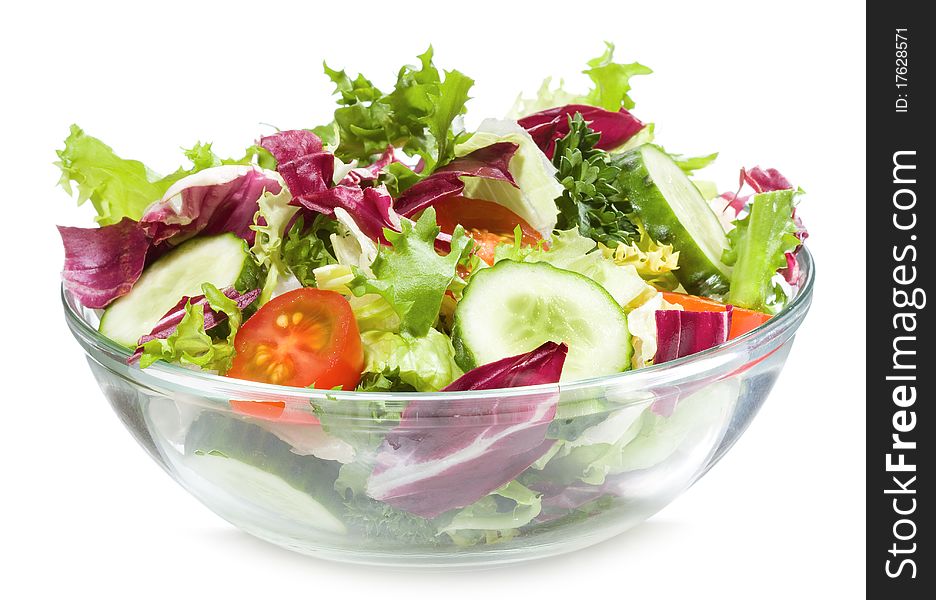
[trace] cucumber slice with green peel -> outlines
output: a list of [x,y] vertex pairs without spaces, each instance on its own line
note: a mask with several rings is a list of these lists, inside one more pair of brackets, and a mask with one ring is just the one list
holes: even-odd
[[731,270],[721,261],[723,252],[729,248],[729,242],[720,222],[695,185],[669,156],[653,145],[644,144],[616,158],[622,171],[618,181],[650,236],[659,243],[670,244],[679,252],[678,267],[673,273],[689,293],[708,296],[726,293],[729,286]]
[[617,373],[629,369],[632,349],[626,317],[621,307],[599,284],[580,274],[556,268],[546,263],[522,263],[503,259],[493,267],[480,270],[472,276],[455,311],[453,337],[457,363],[466,371],[477,366],[533,350],[546,341],[565,342],[569,348],[561,379],[569,381]]
[[237,418],[228,417],[217,413],[205,413],[192,425],[185,441],[185,464],[209,482],[266,511],[270,511],[283,518],[326,531],[342,534],[346,533],[346,526],[338,515],[343,514],[344,506],[334,487],[340,468],[340,463],[296,454],[276,436],[260,427]]
[[148,266],[128,294],[118,299],[105,310],[99,326],[100,332],[111,340],[129,347],[135,347],[140,337],[150,332],[158,321],[185,296],[201,296],[203,283],[210,283],[220,289],[233,286],[241,292],[260,287],[261,270],[251,254],[245,241],[232,233],[193,239],[180,245]]

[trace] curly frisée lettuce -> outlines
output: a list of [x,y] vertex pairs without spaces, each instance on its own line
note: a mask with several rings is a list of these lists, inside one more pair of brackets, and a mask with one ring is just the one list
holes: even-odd
[[653,240],[643,227],[639,220],[635,218],[634,222],[639,234],[639,239],[628,244],[619,244],[612,249],[602,244],[598,244],[602,254],[607,258],[613,260],[615,264],[623,266],[628,265],[634,266],[640,276],[657,289],[668,291],[674,290],[680,285],[673,272],[678,268],[679,252],[674,250],[671,244],[660,244]]
[[586,62],[589,67],[582,72],[591,80],[592,86],[588,92],[581,95],[571,94],[565,91],[561,79],[557,89],[550,89],[552,78],[545,79],[539,90],[536,98],[528,99],[518,98],[511,113],[516,116],[525,116],[546,109],[568,104],[584,104],[598,107],[615,112],[621,108],[633,109],[635,104],[629,95],[631,88],[630,79],[635,76],[652,74],[651,69],[639,63],[617,63],[613,61],[615,45],[605,41],[606,47],[603,54]]
[[435,252],[435,240],[440,230],[435,221],[435,211],[430,206],[416,222],[404,219],[401,224],[402,232],[384,231],[392,246],[388,249],[382,247],[372,265],[373,277],[361,272],[349,286],[357,297],[372,293],[382,296],[389,302],[400,317],[402,332],[416,336],[425,336],[438,317],[444,293],[456,276],[456,267],[467,255],[472,243],[459,225],[453,233],[449,253],[444,257]]
[[391,146],[400,148],[408,154],[419,156],[424,162],[428,171],[449,161],[457,132],[453,130],[453,123],[464,110],[473,80],[457,71],[447,71],[442,78],[433,63],[433,51],[431,47],[419,57],[419,66],[405,66],[400,69],[394,89],[389,93],[384,93],[362,74],[353,79],[342,70],[338,71],[324,65],[325,72],[335,85],[339,106],[334,115],[339,141],[335,154],[344,161],[367,160]]
[[77,187],[79,205],[90,200],[97,214],[96,220],[102,225],[114,224],[125,218],[139,220],[149,205],[163,197],[172,184],[185,177],[206,169],[223,165],[246,165],[255,163],[258,153],[251,147],[242,159],[221,159],[211,150],[211,144],[198,143],[192,148],[185,151],[185,155],[194,165],[188,169],[180,168],[169,176],[159,176],[140,161],[122,158],[99,139],[88,135],[79,127],[73,124],[63,150],[57,151],[59,159],[55,164],[61,169],[60,185],[71,195],[73,182]]

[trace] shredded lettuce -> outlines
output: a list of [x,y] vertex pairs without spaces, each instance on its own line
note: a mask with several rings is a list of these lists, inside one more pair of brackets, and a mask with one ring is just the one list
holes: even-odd
[[440,390],[462,375],[461,371],[454,361],[455,352],[449,337],[435,329],[429,329],[426,335],[419,337],[405,337],[391,332],[381,331],[366,331],[361,336],[365,359],[364,372],[382,374],[392,373],[402,382],[421,392]]

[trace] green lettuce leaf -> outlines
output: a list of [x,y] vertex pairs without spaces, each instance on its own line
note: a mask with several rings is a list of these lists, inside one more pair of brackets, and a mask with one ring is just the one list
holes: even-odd
[[744,218],[734,222],[735,226],[728,234],[730,248],[725,250],[722,259],[725,264],[733,267],[729,292],[727,300],[729,304],[763,312],[772,312],[772,308],[785,302],[785,293],[772,281],[777,270],[786,266],[785,253],[793,251],[801,243],[795,235],[797,229],[792,216],[794,199],[798,192],[788,189],[753,195],[749,205],[749,214]]
[[401,330],[406,334],[417,337],[426,335],[438,317],[444,294],[455,277],[457,264],[466,258],[472,243],[461,226],[456,227],[452,235],[451,249],[448,255],[441,256],[435,252],[435,239],[440,230],[435,221],[435,210],[430,207],[424,211],[417,222],[406,219],[401,220],[401,233],[384,228],[384,233],[393,248],[381,247],[371,267],[373,277],[358,269],[356,278],[349,286],[355,295],[359,297],[369,293],[379,294],[389,302],[401,319]]
[[367,372],[363,373],[360,381],[354,391],[377,392],[385,393],[398,392],[413,392],[417,391],[415,387],[403,381],[400,375],[400,369],[393,369],[380,372]]
[[98,139],[85,134],[81,128],[73,124],[63,150],[57,151],[59,160],[56,164],[62,170],[60,184],[68,193],[72,194],[72,181],[77,186],[79,206],[90,199],[97,214],[97,220],[102,226],[119,222],[124,216],[138,221],[147,207],[161,198],[172,182],[164,180],[139,161],[120,158],[111,148]]
[[[365,539],[391,539],[408,547],[435,547],[447,542],[446,537],[437,535],[437,526],[431,521],[392,507],[384,503],[369,498],[363,493],[359,493],[345,501],[346,512],[343,519],[354,529],[358,530]],[[341,470],[345,472],[346,464]]]
[[55,164],[61,169],[60,185],[71,195],[73,183],[77,188],[79,205],[90,200],[97,214],[96,220],[102,225],[115,224],[125,217],[138,221],[148,206],[161,198],[166,191],[175,181],[204,169],[225,164],[263,164],[259,149],[251,146],[241,159],[222,159],[213,152],[210,144],[197,143],[194,147],[184,150],[184,154],[193,164],[191,168],[180,168],[169,176],[161,177],[139,161],[121,158],[108,146],[98,139],[88,135],[79,127],[73,124],[63,150],[56,151],[59,159]]
[[284,185],[278,195],[266,190],[258,201],[258,211],[254,217],[254,224],[250,227],[256,232],[255,241],[251,250],[259,263],[267,269],[267,276],[261,291],[260,304],[267,302],[280,281],[288,277],[290,270],[283,258],[283,233],[286,226],[298,210],[297,206],[289,206],[292,196]]
[[607,110],[616,111],[622,107],[629,110],[634,108],[635,104],[628,94],[631,88],[630,80],[632,76],[652,74],[651,69],[639,63],[614,63],[613,56],[615,45],[609,42],[605,42],[606,46],[605,52],[600,56],[588,61],[589,68],[583,71],[593,81],[593,88],[586,97],[586,104],[598,106]]
[[606,47],[603,54],[586,62],[589,67],[582,72],[591,79],[592,88],[584,94],[576,94],[568,92],[564,89],[564,83],[561,79],[556,89],[551,88],[552,78],[546,78],[538,90],[536,98],[530,99],[518,98],[510,114],[515,118],[527,115],[547,109],[570,104],[584,104],[601,107],[607,110],[617,111],[622,107],[629,110],[634,108],[635,104],[629,95],[631,88],[630,80],[633,76],[651,74],[651,69],[639,63],[617,63],[613,61],[615,45],[605,41]]
[[673,272],[678,268],[679,252],[674,250],[672,245],[666,244],[660,244],[651,238],[639,219],[635,217],[634,223],[638,231],[639,239],[628,244],[619,244],[613,249],[599,243],[599,248],[604,256],[612,260],[618,265],[633,265],[642,278],[657,289],[669,291],[675,290],[680,285]]
[[[407,401],[374,395],[374,399],[347,401],[339,399],[327,393],[323,399],[315,398],[311,400],[313,411],[326,433],[341,439],[350,444],[355,450],[355,461],[369,468],[374,458],[374,452],[382,442],[387,433],[398,424]],[[350,478],[350,471],[346,476]]]
[[465,112],[465,106],[469,98],[469,90],[474,85],[474,80],[457,71],[445,71],[445,80],[439,87],[439,91],[434,108],[427,118],[427,126],[436,143],[436,164],[441,165],[450,162],[454,155],[454,147],[456,135],[452,130],[452,124],[456,117]]
[[700,170],[708,166],[716,160],[718,153],[716,152],[708,155],[692,157],[676,154],[669,154],[674,161],[687,176],[692,176],[696,170]]
[[229,370],[235,354],[233,342],[242,321],[242,313],[236,303],[210,283],[204,283],[202,290],[211,309],[227,315],[227,336],[223,339],[214,339],[204,331],[204,309],[202,305],[193,306],[187,302],[185,309],[185,314],[174,332],[165,339],[155,339],[145,343],[142,347],[142,355],[140,359],[140,368],[146,368],[158,360],[185,365],[197,366],[203,369],[217,371],[222,374]]
[[356,279],[351,266],[340,264],[333,264],[315,268],[314,273],[316,285],[319,289],[334,291],[347,297],[358,326],[359,332],[378,331],[399,332],[401,320],[398,314],[382,295],[374,294],[368,294],[358,297],[353,295],[349,286]]
[[366,161],[376,154],[383,152],[389,145],[403,149],[407,154],[420,156],[425,164],[425,175],[452,158],[451,149],[457,133],[451,129],[455,118],[463,112],[473,80],[457,71],[446,71],[444,81],[432,61],[433,51],[431,47],[419,57],[419,66],[405,66],[400,69],[394,89],[389,93],[384,93],[362,74],[353,79],[345,73],[324,65],[325,72],[335,85],[339,106],[333,115],[340,141],[335,153],[343,161],[359,160]]
[[321,214],[317,214],[311,224],[306,226],[303,217],[299,217],[291,229],[283,245],[283,261],[304,287],[316,287],[315,269],[337,263],[332,246],[331,235],[337,231],[337,221]]
[[[437,391],[448,385],[463,374],[454,361],[455,352],[449,337],[435,329],[430,329],[426,335],[419,337],[405,337],[391,332],[373,331],[364,332],[361,337],[364,351],[364,373],[380,374],[387,378],[387,373],[391,374],[401,382],[420,392]],[[379,385],[379,381],[371,381],[370,385]]]
[[661,414],[646,403],[637,403],[606,413],[605,419],[589,427],[573,440],[560,440],[550,453],[549,459],[538,472],[525,474],[524,481],[529,484],[543,481],[556,485],[568,485],[578,481],[594,485],[603,485],[609,476],[656,467],[682,448],[688,456],[700,447],[708,447],[711,436],[718,434],[738,397],[739,385],[736,380],[724,380],[711,384],[703,389],[679,398],[671,414]]
[[519,528],[530,523],[542,510],[541,498],[538,494],[516,481],[511,481],[497,490],[455,513],[449,523],[439,529],[439,533],[448,534],[457,545],[467,546],[482,543],[488,543],[513,537]]

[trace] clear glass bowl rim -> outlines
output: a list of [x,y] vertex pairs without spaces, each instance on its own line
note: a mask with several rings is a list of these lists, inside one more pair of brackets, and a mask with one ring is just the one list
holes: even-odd
[[[815,277],[815,264],[812,256],[804,245],[797,255],[802,280],[795,297],[789,304],[763,325],[726,343],[704,351],[658,365],[583,380],[503,389],[491,389],[461,392],[399,392],[393,393],[320,390],[246,381],[194,370],[168,363],[158,362],[143,370],[127,367],[138,374],[133,377],[139,385],[150,386],[143,379],[165,383],[176,390],[204,398],[209,391],[211,396],[263,401],[274,399],[291,400],[329,399],[347,402],[364,402],[389,399],[407,400],[486,399],[490,400],[556,391],[570,392],[621,385],[634,389],[664,385],[671,381],[691,381],[703,373],[739,364],[733,358],[764,346],[789,331],[781,343],[792,336],[811,302]],[[62,284],[60,289],[66,320],[76,337],[87,344],[85,351],[98,362],[103,362],[94,354],[102,354],[125,365],[131,354],[130,350],[103,336],[76,310],[76,302]]]

